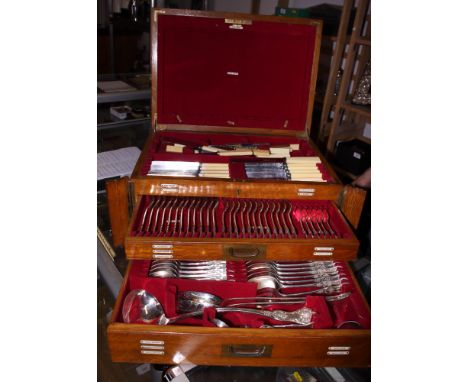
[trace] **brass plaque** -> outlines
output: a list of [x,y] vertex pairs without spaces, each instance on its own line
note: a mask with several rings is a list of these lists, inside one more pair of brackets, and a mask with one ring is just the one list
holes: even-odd
[[240,19],[227,19],[226,17],[225,22],[226,24],[230,24],[245,25],[252,25],[252,20]]

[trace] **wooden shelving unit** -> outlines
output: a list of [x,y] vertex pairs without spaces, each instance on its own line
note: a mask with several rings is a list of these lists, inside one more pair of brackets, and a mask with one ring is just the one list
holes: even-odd
[[[367,64],[370,60],[371,54],[371,31],[370,0],[344,0],[344,3],[337,36],[333,40],[334,44],[333,55],[326,92],[323,100],[323,104],[318,141],[325,147],[328,154],[333,153],[337,141],[359,137],[359,138],[370,142],[369,138],[363,137],[364,128],[371,120],[371,106],[352,104],[352,99],[359,82],[363,75]],[[352,11],[355,7],[356,11],[351,35],[347,35],[348,26],[350,22]],[[337,92],[337,81],[340,81]]]

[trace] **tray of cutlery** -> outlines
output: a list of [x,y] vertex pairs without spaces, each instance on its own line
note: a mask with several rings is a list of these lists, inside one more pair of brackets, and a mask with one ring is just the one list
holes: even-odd
[[151,261],[132,261],[121,289],[108,331],[111,354],[114,361],[135,362],[178,363],[184,360],[198,364],[229,364],[250,365],[253,358],[261,359],[263,365],[306,364],[312,361],[322,365],[363,366],[370,360],[370,310],[346,262],[336,261],[311,262],[223,261],[181,261],[155,260]]
[[[139,175],[179,177],[198,177],[244,179],[265,179],[328,182],[335,182],[316,151],[306,141],[295,138],[286,138],[215,134],[177,133],[163,132],[156,135],[142,165],[139,170]],[[210,171],[210,165],[218,164],[218,171],[214,165]],[[281,163],[281,167],[275,165]]]
[[[334,173],[320,153],[308,140],[290,137],[257,136],[210,133],[206,134],[164,131],[153,135],[143,152],[132,176],[136,186],[136,194],[144,194],[162,192],[181,193],[194,195],[209,192],[213,195],[230,195],[234,192],[241,192],[247,196],[259,191],[271,193],[272,197],[279,191],[275,186],[287,192],[293,183],[296,194],[305,189],[302,193],[306,198],[311,193],[322,198],[335,199],[341,186]],[[314,187],[310,189],[306,183],[314,183]],[[173,185],[169,190],[162,185]],[[196,184],[197,191],[192,187]]]
[[333,202],[324,200],[290,200],[165,196],[144,195],[140,197],[128,229],[125,244],[127,257],[133,259],[215,259],[238,260],[248,259],[291,260],[313,259],[320,260],[349,260],[354,258],[359,243],[341,213]]

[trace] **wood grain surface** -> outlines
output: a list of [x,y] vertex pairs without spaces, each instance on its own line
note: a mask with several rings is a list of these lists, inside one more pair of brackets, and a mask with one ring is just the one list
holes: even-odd
[[128,188],[129,181],[128,176],[120,179],[107,181],[106,186],[108,209],[113,242],[114,246],[117,247],[123,245],[129,221],[129,208],[128,199],[129,195]]

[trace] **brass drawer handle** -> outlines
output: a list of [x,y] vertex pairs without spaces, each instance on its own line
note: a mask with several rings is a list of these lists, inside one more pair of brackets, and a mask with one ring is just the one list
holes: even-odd
[[234,357],[263,358],[271,357],[272,345],[260,345],[240,344],[238,345],[233,344],[229,345],[222,345],[222,356]]
[[266,251],[265,246],[230,246],[224,248],[224,254],[226,259],[253,259],[251,258],[261,259],[265,258],[265,253]]

